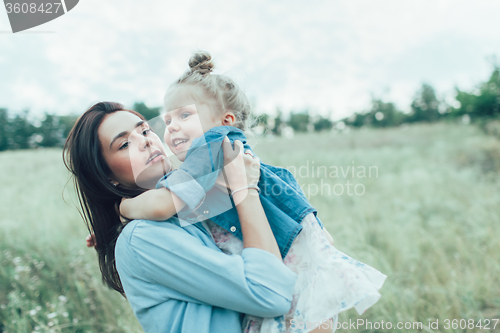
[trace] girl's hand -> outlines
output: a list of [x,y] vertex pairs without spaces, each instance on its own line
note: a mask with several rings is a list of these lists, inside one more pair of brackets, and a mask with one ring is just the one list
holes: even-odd
[[131,220],[129,219],[125,216],[123,215],[126,215],[126,212],[123,212],[123,208],[122,204],[127,200],[131,200],[123,197],[120,202],[120,204],[116,204],[115,206],[115,210],[120,219],[123,225]]
[[92,234],[90,235],[86,238],[86,246],[89,247],[94,247],[96,246],[95,235],[94,233],[90,233]]
[[[228,138],[226,137],[223,142],[224,160],[224,171],[227,178],[228,184],[222,183],[227,187],[231,189],[232,191],[243,188],[251,184],[256,186],[260,177],[260,160],[252,155],[250,151],[243,153],[243,146],[242,142],[238,140],[234,141],[234,150],[232,147]],[[223,179],[219,178],[218,182],[221,186]]]

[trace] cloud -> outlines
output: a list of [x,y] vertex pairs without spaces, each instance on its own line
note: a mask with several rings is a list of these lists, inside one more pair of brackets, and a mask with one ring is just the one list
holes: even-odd
[[[469,87],[486,78],[492,68],[485,57],[500,53],[500,39],[496,14],[500,9],[500,4],[495,1],[444,0],[329,1],[306,3],[301,1],[271,2],[200,1],[166,2],[108,1],[86,0],[79,3],[70,13],[39,28],[43,31],[56,31],[52,34],[2,35],[0,39],[1,56],[0,105],[15,110],[28,107],[39,113],[49,109],[59,113],[80,112],[97,100],[115,100],[130,106],[135,101],[144,101],[150,105],[161,105],[163,94],[170,83],[187,69],[187,61],[192,51],[200,49],[210,50],[217,64],[217,73],[226,73],[234,78],[256,102],[258,110],[272,112],[278,105],[286,110],[298,110],[309,107],[323,113],[332,110],[337,119],[368,107],[372,94],[395,101],[400,108],[407,109],[415,92],[424,81],[435,85],[439,92],[452,93],[455,85]],[[0,27],[9,27],[1,20]]]

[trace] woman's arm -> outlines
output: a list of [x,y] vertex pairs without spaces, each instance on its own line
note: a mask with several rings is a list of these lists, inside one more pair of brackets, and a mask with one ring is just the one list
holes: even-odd
[[[118,239],[115,251],[117,269],[124,286],[133,285],[141,291],[131,290],[129,296],[146,295],[140,299],[134,299],[137,304],[151,304],[151,297],[147,296],[148,285],[153,289],[155,302],[161,303],[172,298],[182,301],[220,307],[261,317],[273,317],[285,314],[289,311],[292,299],[292,294],[297,275],[272,253],[256,248],[244,248],[241,255],[227,255],[216,248],[215,244],[205,245],[213,242],[204,232],[193,226],[184,228],[172,223],[135,220],[127,225]],[[149,281],[147,285],[142,285],[140,281]]]
[[[262,206],[257,190],[249,188],[236,192],[233,197],[240,221],[243,236],[244,248],[258,248],[269,252],[276,256],[280,260],[282,259],[280,251]],[[249,152],[243,155],[243,145],[241,141],[237,140],[234,142],[235,148],[232,148],[228,138],[226,137],[223,144],[225,165],[224,170],[228,180],[230,189],[234,191],[238,189],[244,188],[250,184],[257,184],[260,176],[260,160]]]
[[[185,229],[173,223],[162,223],[147,221],[134,221],[128,224],[122,232],[116,246],[117,269],[126,286],[128,276],[140,276],[156,285],[166,288],[164,292],[156,291],[157,297],[171,298],[173,292],[176,299],[188,302],[211,305],[263,317],[275,317],[288,312],[291,304],[293,290],[297,275],[283,264],[278,247],[266,218],[256,191],[251,189],[237,192],[234,197],[241,222],[243,237],[247,239],[241,255],[228,255],[220,251],[206,233],[196,228]],[[243,155],[243,148],[240,142],[236,142],[234,151],[228,141],[224,154],[229,162],[226,166],[225,171],[230,186],[234,189],[257,183],[260,174],[259,161]]]

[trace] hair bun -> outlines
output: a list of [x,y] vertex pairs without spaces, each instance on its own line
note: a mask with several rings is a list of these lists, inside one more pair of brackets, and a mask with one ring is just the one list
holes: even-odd
[[203,74],[207,74],[213,71],[213,69],[215,66],[211,56],[208,52],[202,51],[198,51],[193,54],[189,60],[188,64],[191,70],[191,72],[196,72],[196,71],[203,75]]

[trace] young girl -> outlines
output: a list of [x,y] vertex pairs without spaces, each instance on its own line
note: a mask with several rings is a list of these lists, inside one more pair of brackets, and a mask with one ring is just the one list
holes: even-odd
[[[338,313],[353,307],[361,314],[381,297],[378,291],[382,286],[386,276],[373,268],[349,257],[335,248],[321,222],[316,216],[316,210],[311,206],[294,177],[288,170],[261,163],[261,177],[258,184],[229,192],[214,185],[221,182],[223,165],[222,144],[225,140],[231,141],[238,140],[243,142],[246,154],[254,155],[244,136],[250,113],[250,105],[245,95],[231,79],[222,75],[211,74],[214,66],[210,55],[204,51],[193,54],[189,62],[190,69],[171,85],[165,96],[165,142],[183,164],[180,168],[169,173],[158,182],[157,189],[148,191],[132,199],[124,199],[119,209],[123,216],[133,219],[165,220],[176,214],[186,224],[201,222],[210,231],[217,246],[228,254],[240,254],[243,248],[241,231],[232,196],[236,192],[254,188],[260,191],[260,198],[285,264],[298,274],[291,310],[285,316],[264,319],[247,315],[242,322],[242,332],[309,332],[318,327],[334,329]],[[163,199],[170,195],[168,189],[174,194],[174,205],[166,205]],[[150,158],[155,158],[153,151]]]

